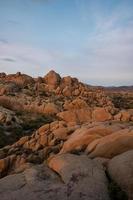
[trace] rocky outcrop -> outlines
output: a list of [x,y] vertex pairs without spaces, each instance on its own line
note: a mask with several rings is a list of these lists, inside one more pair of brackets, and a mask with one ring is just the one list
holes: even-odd
[[73,151],[77,150],[79,151],[84,150],[87,146],[88,145],[90,144],[97,139],[98,139],[104,136],[104,135],[108,135],[112,133],[113,129],[112,131],[110,127],[107,127],[99,125],[100,126],[92,127],[93,128],[89,127],[85,127],[77,129],[68,139],[64,144],[61,150],[61,153],[64,153]]
[[6,75],[8,76],[4,77],[5,80],[11,82],[13,82],[22,87],[27,86],[29,84],[33,84],[34,83],[34,79],[31,77],[25,74],[21,74],[20,72],[15,73],[17,74]]
[[10,156],[15,155],[15,160],[12,161],[12,165],[9,165],[8,168],[3,168],[3,173],[5,170],[8,175],[14,171],[18,170],[19,162],[29,163],[41,163],[48,158],[56,154],[60,154],[70,152],[76,154],[89,154],[88,156],[92,158],[97,157],[111,158],[115,156],[132,148],[132,141],[131,139],[133,135],[131,129],[133,128],[128,124],[122,125],[116,122],[111,124],[108,122],[90,123],[79,125],[70,124],[63,121],[55,121],[45,125],[41,127],[35,132],[30,136],[25,136],[12,145],[2,148],[0,154],[0,158],[5,160],[7,157],[10,158]]
[[[109,193],[108,189],[114,180],[122,190],[126,191],[130,199],[132,199],[132,170],[130,169],[132,161],[132,156],[128,151],[133,149],[133,109],[115,108],[111,98],[106,94],[103,87],[93,87],[82,83],[77,79],[69,76],[62,78],[55,71],[51,71],[44,77],[33,78],[24,74],[19,73],[10,75],[0,74],[0,141],[6,133],[9,136],[14,136],[16,142],[14,144],[12,139],[7,147],[1,144],[0,155],[0,199],[4,200],[17,199],[30,199],[34,200],[39,199],[54,200],[59,199],[74,200],[92,200],[105,200],[109,199]],[[5,130],[10,131],[12,129],[13,135],[9,135]],[[130,184],[127,183],[125,173],[127,173]],[[21,119],[26,123],[21,125]],[[38,120],[34,122],[34,116]],[[19,134],[24,137],[20,138]],[[119,172],[117,177],[117,170]],[[34,127],[29,129],[28,127]]]
[[[11,175],[4,178],[0,180],[0,189],[1,199],[4,200],[14,199],[19,200],[25,199],[32,200],[40,199],[53,200],[59,199],[70,200],[79,200],[81,199],[88,200],[88,198],[91,200],[108,200],[109,198],[107,187],[107,180],[104,172],[101,166],[98,165],[94,162],[88,159],[87,157],[83,156],[80,161],[76,156],[67,155],[59,159],[63,161],[65,166],[62,166],[62,178],[66,176],[64,184],[58,175],[56,174],[45,165],[39,165],[35,167],[33,166],[27,169],[22,173]],[[67,166],[67,160],[71,162]]]
[[124,122],[128,121],[132,121],[133,111],[131,110],[122,110],[114,116],[114,119],[118,121],[123,121]]

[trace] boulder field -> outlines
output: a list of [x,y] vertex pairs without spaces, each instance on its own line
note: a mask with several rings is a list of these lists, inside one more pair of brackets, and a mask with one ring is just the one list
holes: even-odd
[[32,132],[25,135],[16,141],[0,149],[0,200],[20,200],[24,199],[31,200],[56,200],[60,199],[69,200],[133,200],[133,109],[121,109],[115,106],[111,98],[105,93],[104,88],[89,86],[78,81],[78,79],[68,76],[63,78],[57,73],[52,70],[48,74],[43,77],[33,78],[19,72],[17,74],[7,75],[3,73],[0,74],[0,128],[5,127],[9,124],[12,126],[21,126],[21,121],[17,113],[23,114],[23,112],[28,113],[41,113],[43,117],[52,118],[52,122],[46,123]]

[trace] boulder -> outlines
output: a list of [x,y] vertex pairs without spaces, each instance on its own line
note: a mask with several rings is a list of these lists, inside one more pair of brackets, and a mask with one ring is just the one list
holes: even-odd
[[49,115],[57,114],[59,111],[58,107],[53,103],[49,103],[45,105],[43,112],[45,114],[51,114]]
[[53,133],[56,138],[63,139],[63,140],[67,139],[69,133],[69,129],[66,127],[61,127],[63,128],[59,128],[53,131]]
[[82,199],[82,198],[87,200],[88,199],[96,200],[100,199],[104,200],[105,199],[109,199],[107,188],[107,184],[108,184],[104,171],[101,165],[99,165],[91,160],[86,156],[80,156],[69,154],[60,154],[62,155],[57,155],[50,159],[48,163],[48,166],[57,173],[59,174],[63,182],[69,186],[69,192],[68,190],[70,197],[67,199]]
[[112,119],[112,115],[107,111],[104,109],[106,108],[98,107],[97,108],[96,107],[92,113],[92,117],[94,121],[102,121],[100,122],[111,120]]
[[39,134],[43,134],[48,131],[49,131],[50,125],[51,124],[46,124],[42,126],[38,129]]
[[128,129],[124,129],[111,134],[104,137],[96,140],[88,145],[87,150],[89,152],[89,156],[90,158],[99,157],[111,158],[117,155],[127,151],[133,149],[133,131]]
[[121,115],[121,121],[130,121],[130,117],[131,117],[130,113],[127,111],[124,110],[122,111],[121,112],[122,117]]
[[[49,200],[56,200],[60,199],[69,200],[82,200],[80,199],[89,200],[109,200],[107,188],[107,180],[104,173],[102,167],[97,165],[86,157],[81,158],[81,161],[79,161],[79,158],[71,157],[67,158],[70,162],[69,166],[66,169],[66,161],[63,172],[70,177],[70,181],[67,183],[63,183],[58,175],[46,166],[46,164],[42,165],[31,166],[26,169],[23,173],[13,174],[6,177],[0,179],[0,198],[3,200],[10,200],[14,199],[17,200],[21,200],[25,199],[32,200],[42,199]],[[72,161],[76,161],[75,163]],[[76,165],[77,162],[77,167]]]
[[65,86],[65,87],[62,92],[63,96],[70,97],[72,93],[72,88],[68,86]]
[[116,182],[121,189],[127,193],[128,197],[129,200],[132,200],[133,198],[133,150],[131,150],[117,156],[110,160],[108,166],[108,170],[107,170],[109,175],[112,180]]
[[73,81],[72,77],[68,76],[64,77],[63,77],[61,81],[61,86],[67,86],[71,87],[73,82]]
[[8,171],[12,166],[12,165],[14,162],[16,158],[16,156],[14,155],[12,155],[5,158],[1,159],[0,160],[0,178],[8,173]]
[[86,148],[87,146],[87,145],[91,144],[91,142],[95,141],[95,140],[100,138],[105,135],[108,135],[112,133],[112,129],[111,128],[107,128],[103,126],[95,126],[97,127],[89,128],[80,128],[78,129],[72,134],[71,135],[68,139],[64,144],[60,152],[60,153],[64,153],[69,152],[76,150],[81,150]]
[[46,76],[44,76],[44,82],[48,85],[50,89],[54,89],[57,88],[58,84],[59,85],[61,79],[60,75],[55,72],[56,71],[51,70],[51,72],[50,70]]
[[83,123],[91,121],[91,110],[88,108],[84,109],[86,108],[82,109],[79,109],[75,110],[65,111],[58,113],[57,116],[63,120],[69,123],[70,122],[74,122],[78,124],[79,123]]

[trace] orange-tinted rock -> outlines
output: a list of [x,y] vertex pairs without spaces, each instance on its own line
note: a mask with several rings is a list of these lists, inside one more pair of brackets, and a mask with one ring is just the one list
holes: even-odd
[[21,146],[25,144],[29,139],[29,136],[25,136],[21,138],[16,144],[16,145]]
[[58,127],[59,129],[59,121],[55,121],[51,123],[50,124],[50,131],[53,131],[57,129]]
[[43,111],[44,114],[49,114],[54,115],[52,114],[57,114],[59,111],[58,107],[53,103],[50,103],[46,104],[46,105]]
[[118,113],[114,116],[114,120],[119,121],[120,121],[122,116],[121,112]]
[[43,134],[49,130],[50,126],[50,124],[46,124],[42,126],[38,129],[39,134]]
[[69,110],[76,109],[89,108],[87,103],[83,100],[78,98],[76,98],[76,99],[69,103],[70,102],[66,102],[64,105],[64,109]]
[[123,121],[124,122],[132,120],[131,119],[131,115],[129,111],[123,110],[119,112],[119,113],[114,116],[114,119],[118,121]]
[[53,133],[56,138],[63,139],[67,139],[68,134],[69,132],[68,128],[62,127],[63,128],[59,128],[53,131]]
[[58,117],[67,122],[76,122],[78,125],[78,123],[82,123],[86,122],[91,121],[91,110],[89,109],[76,109],[78,110],[67,111],[61,112],[57,114]]
[[68,76],[67,77],[63,77],[61,83],[63,86],[72,86],[73,79],[71,78],[73,77]]
[[[128,129],[124,129],[106,136],[91,143],[87,148],[92,150],[92,151],[89,155],[89,157],[93,158],[96,157],[100,157],[111,158],[126,151],[133,149],[133,131],[129,131]],[[90,147],[91,145],[91,149]]]
[[6,159],[1,159],[0,162],[0,175],[8,169],[9,163],[9,158],[4,158]]
[[63,95],[67,97],[70,97],[72,93],[71,88],[69,86],[65,86],[65,87],[62,92]]
[[71,135],[68,139],[64,144],[62,150],[61,148],[61,153],[64,153],[72,151],[78,149],[87,148],[85,147],[89,144],[91,144],[91,142],[97,139],[102,137],[103,136],[111,134],[113,130],[113,128],[109,127],[106,128],[105,126],[95,126],[97,127],[90,128],[84,127],[86,128],[80,128],[78,129],[73,133]]
[[121,116],[121,121],[130,121],[130,117],[131,117],[130,113],[127,111],[123,111],[125,110],[121,111],[122,117]]
[[50,86],[51,89],[55,89],[59,84],[61,79],[60,75],[55,72],[56,71],[51,70],[44,78],[45,83]]
[[0,177],[3,175],[8,173],[8,171],[12,166],[15,160],[16,156],[17,155],[13,155],[9,156],[5,158],[0,160]]
[[28,84],[33,84],[34,83],[34,79],[31,77],[25,74],[21,74],[20,72],[17,73],[12,75],[8,75],[7,78],[8,81],[10,81],[14,82],[19,85],[22,86],[26,86]]
[[97,108],[96,107],[92,113],[92,117],[94,121],[102,121],[100,122],[110,120],[112,119],[112,115],[107,111],[104,109],[106,108],[98,107]]
[[75,96],[78,96],[80,93],[79,89],[75,89],[73,92],[74,97]]
[[48,138],[47,140],[47,135],[45,134],[43,135],[41,135],[39,140],[39,144],[42,144],[40,145],[45,146],[47,144]]

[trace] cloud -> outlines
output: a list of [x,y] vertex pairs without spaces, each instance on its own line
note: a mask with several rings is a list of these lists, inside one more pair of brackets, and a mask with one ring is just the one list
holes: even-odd
[[8,42],[8,40],[1,38],[0,39],[0,44],[7,44]]
[[[82,80],[86,80],[91,81],[98,84],[109,84],[113,85],[118,84],[116,85],[123,84],[133,84],[132,78],[133,76],[133,58],[132,54],[133,50],[133,13],[131,12],[131,8],[123,3],[118,5],[110,12],[105,14],[103,7],[102,10],[98,4],[95,8],[94,4],[89,2],[89,6],[90,13],[89,11],[87,15],[88,6],[85,7],[83,2],[81,11],[82,17],[86,22],[90,15],[93,22],[94,30],[92,26],[92,31],[88,33],[88,37],[79,53],[75,59],[78,64],[78,76],[80,76]],[[73,69],[74,72],[74,66]]]
[[[1,44],[0,45],[0,70],[5,67],[5,70],[10,73],[17,71],[21,71],[25,73],[28,73],[34,76],[41,75],[42,75],[52,68],[56,62],[57,64],[59,60],[62,60],[64,55],[58,51],[52,50],[47,50],[26,45],[22,44],[9,43],[7,44],[3,43]],[[6,65],[5,63],[6,60]],[[9,64],[7,63],[10,62]]]
[[9,62],[16,62],[16,60],[12,58],[1,58],[2,61]]

